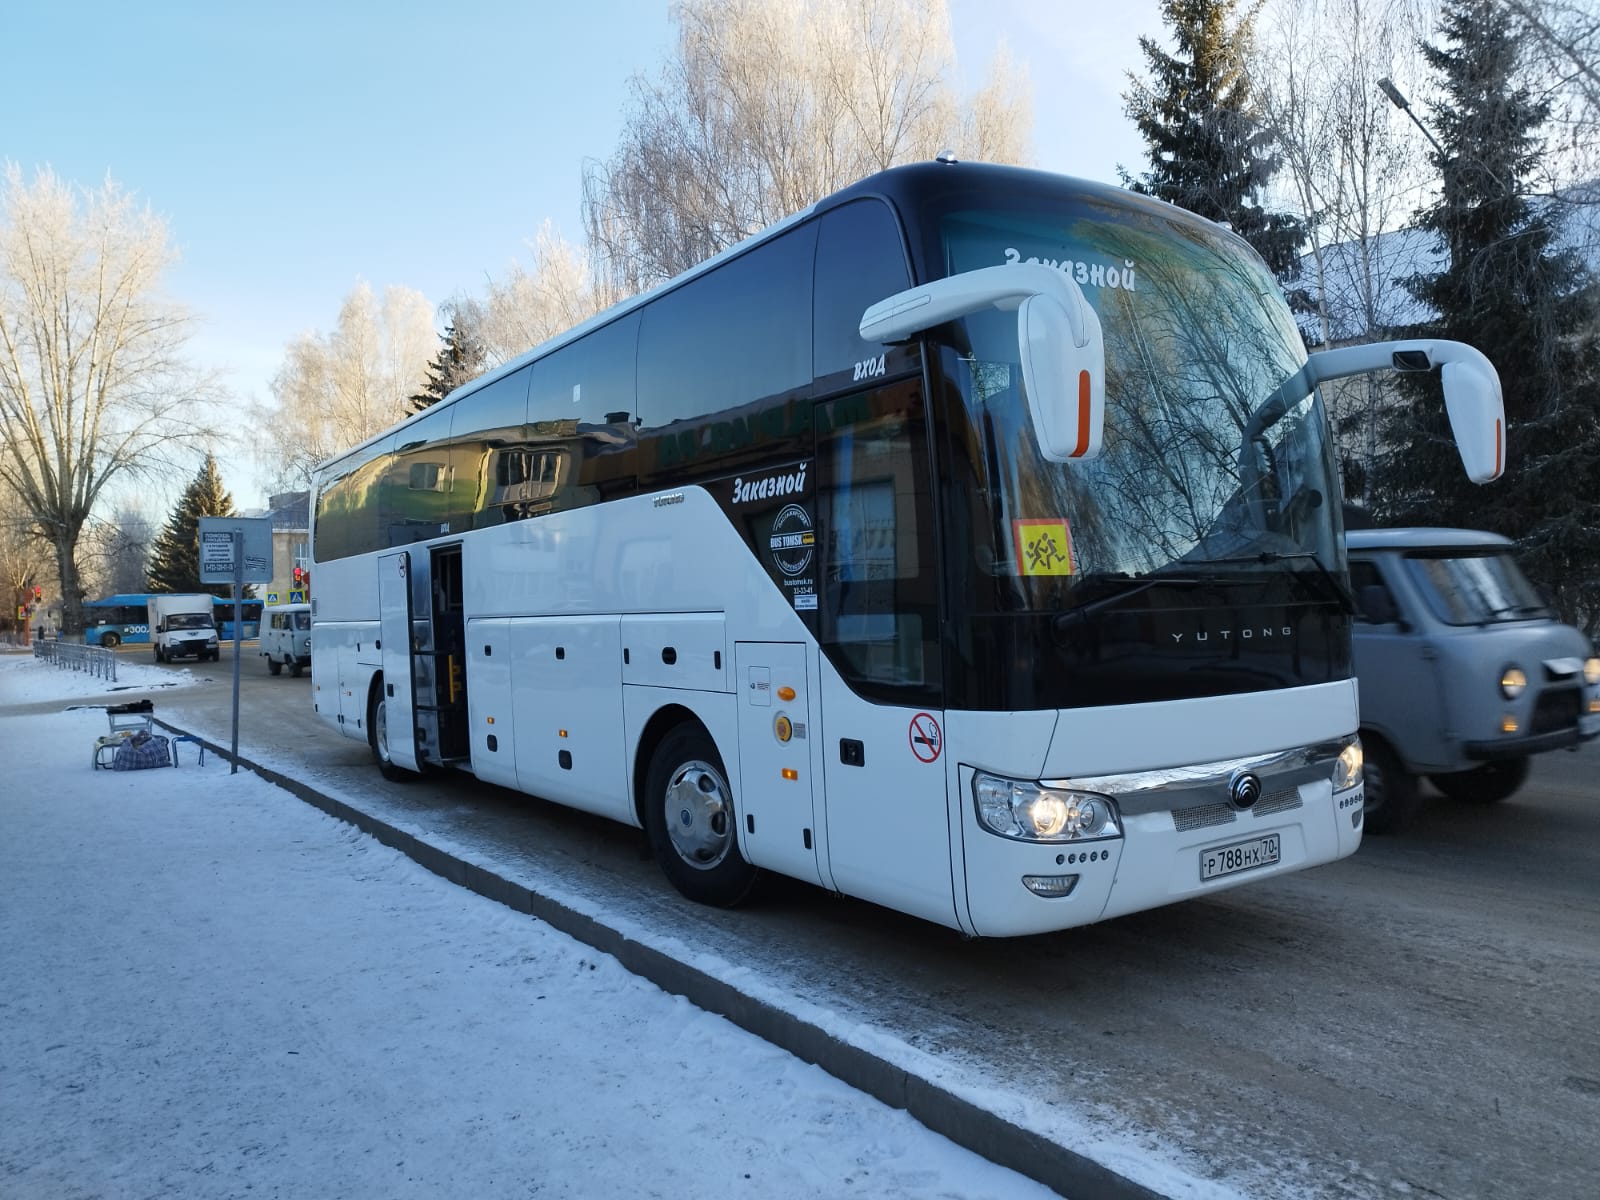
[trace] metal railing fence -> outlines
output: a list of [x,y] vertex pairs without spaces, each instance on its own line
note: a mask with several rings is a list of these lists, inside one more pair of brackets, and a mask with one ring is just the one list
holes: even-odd
[[54,639],[37,639],[33,645],[34,656],[53,662],[59,668],[84,672],[94,677],[102,678],[114,683],[117,679],[117,656],[115,651],[108,648],[78,644]]

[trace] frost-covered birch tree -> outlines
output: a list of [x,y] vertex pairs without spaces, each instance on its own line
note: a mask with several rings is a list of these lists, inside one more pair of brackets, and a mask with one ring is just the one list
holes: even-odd
[[258,454],[283,486],[308,486],[317,464],[408,416],[411,411],[408,398],[421,389],[437,344],[432,308],[419,291],[397,286],[386,287],[380,302],[369,284],[362,282],[346,297],[332,333],[307,332],[286,348],[284,362],[269,384],[277,405],[264,407],[258,414]]
[[43,168],[28,182],[17,164],[7,164],[0,201],[0,481],[17,496],[33,527],[53,548],[61,591],[64,633],[81,631],[83,594],[77,561],[80,537],[98,501],[111,482],[169,467],[174,453],[216,435],[206,424],[213,382],[197,373],[183,358],[191,324],[184,310],[161,294],[162,277],[175,258],[166,222],[109,179],[97,189],[77,188]]
[[932,158],[946,147],[967,158],[1020,163],[1030,154],[1031,100],[1026,76],[1002,53],[978,93],[963,99],[956,84],[956,63],[946,0],[686,0],[675,11],[678,40],[658,75],[633,79],[633,106],[612,157],[586,169],[583,206],[589,246],[607,283],[627,295],[672,276],[856,179],[899,163]]

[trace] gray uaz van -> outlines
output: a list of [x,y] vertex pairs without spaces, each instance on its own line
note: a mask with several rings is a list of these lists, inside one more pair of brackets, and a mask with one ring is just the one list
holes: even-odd
[[1448,797],[1486,803],[1506,799],[1526,781],[1531,754],[1577,745],[1600,734],[1600,661],[1582,632],[1560,622],[1513,560],[1510,540],[1491,533],[1452,528],[1351,529],[1346,536],[1352,586],[1360,606],[1353,629],[1354,668],[1358,677],[1361,733],[1365,754],[1365,827],[1372,833],[1398,831],[1410,820],[1419,804],[1418,776],[1424,775]]
[[264,610],[259,632],[259,653],[267,658],[268,671],[273,675],[279,675],[284,666],[288,666],[293,676],[300,676],[311,660],[311,605],[302,603],[269,607]]

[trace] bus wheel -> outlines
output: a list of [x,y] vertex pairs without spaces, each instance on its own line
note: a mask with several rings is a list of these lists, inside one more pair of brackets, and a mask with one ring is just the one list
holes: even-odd
[[738,849],[732,791],[715,744],[705,730],[696,724],[681,724],[670,732],[659,745],[651,761],[646,784],[646,828],[655,857],[671,883],[688,899],[718,907],[734,907],[748,896],[760,872],[745,861]]
[[280,675],[283,665],[269,655],[267,665],[270,674],[274,676]]
[[117,633],[108,631],[102,634],[100,641],[100,646],[110,649],[114,649],[121,644],[121,638]]
[[1377,835],[1402,832],[1410,823],[1419,808],[1422,799],[1416,776],[1409,772],[1388,745],[1375,735],[1363,734],[1364,760],[1364,831]]
[[387,723],[386,700],[383,695],[381,676],[375,683],[374,692],[369,709],[369,745],[381,775],[387,780],[395,782],[407,782],[420,778],[417,774],[395,763],[390,756],[387,737]]

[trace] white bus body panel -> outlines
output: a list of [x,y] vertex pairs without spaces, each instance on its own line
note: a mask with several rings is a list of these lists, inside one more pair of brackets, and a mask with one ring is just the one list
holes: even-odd
[[[980,826],[971,787],[975,766],[1016,779],[1066,780],[1187,766],[1314,745],[1355,733],[1357,722],[1352,680],[1289,690],[1060,712],[1040,772],[1026,759],[1010,766],[998,760],[993,747],[1005,745],[1005,726],[1021,714],[952,713],[948,748],[957,764],[952,807],[959,817],[969,931],[982,936],[1010,936],[1051,931],[1201,896],[1344,857],[1359,847],[1362,830],[1350,801],[1359,788],[1336,801],[1330,779],[1299,785],[1299,807],[1272,813],[1242,812],[1229,824],[1180,831],[1170,811],[1123,816],[1124,837],[1074,843],[1030,843],[997,835]],[[1276,864],[1202,882],[1198,871],[1201,851],[1278,832],[1281,857]],[[1040,898],[1023,886],[1022,876],[1078,874],[1078,884],[1066,898]]]
[[[835,886],[841,891],[949,926],[962,928],[955,909],[947,785],[943,760],[947,747],[931,762],[922,761],[912,752],[911,723],[924,710],[870,703],[853,694],[826,658],[820,663],[828,865]],[[866,750],[860,766],[846,764],[841,757],[841,739],[860,741]],[[942,725],[942,709],[924,714]]]
[[510,620],[510,633],[516,784],[521,790],[596,814],[634,824],[628,782],[621,671],[621,618],[614,616],[540,617]]
[[817,727],[812,716],[805,644],[796,643],[738,643],[735,652],[738,689],[739,758],[736,791],[742,809],[741,846],[748,862],[815,884],[823,884],[819,860],[811,744]]
[[504,618],[468,620],[465,627],[466,671],[470,731],[469,754],[474,774],[482,780],[511,788],[519,787],[513,717],[512,665],[510,621]]
[[378,556],[378,569],[382,666],[384,677],[385,722],[387,729],[387,748],[391,759],[398,765],[414,771],[419,770],[415,747],[414,664],[412,653],[411,555],[407,550]]
[[1354,679],[1292,689],[1063,711],[1044,763],[1040,778],[1057,779],[1136,771],[1230,759],[1312,744],[1355,732],[1358,727],[1357,693]]

